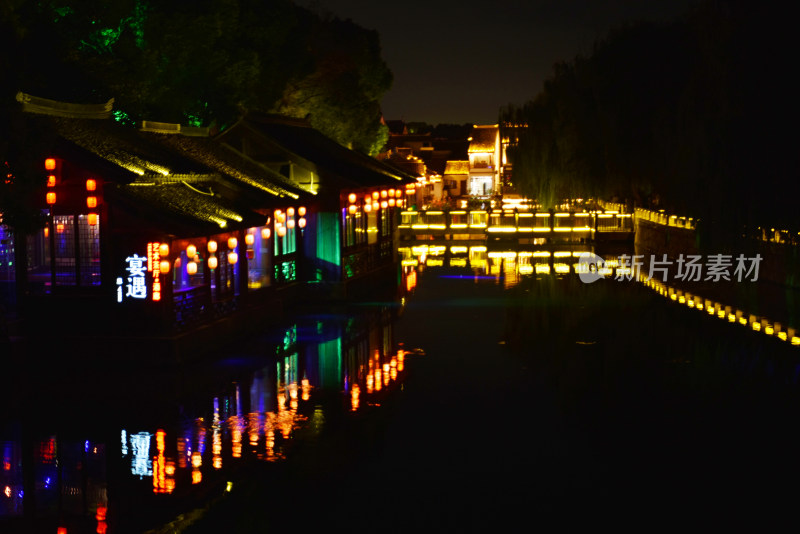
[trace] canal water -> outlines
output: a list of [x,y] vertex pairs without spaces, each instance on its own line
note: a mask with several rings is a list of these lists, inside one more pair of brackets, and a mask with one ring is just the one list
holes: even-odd
[[312,531],[342,527],[352,531],[431,529],[493,531],[556,520],[565,527],[608,521],[622,523],[712,520],[756,512],[766,521],[792,510],[800,467],[797,429],[800,347],[692,304],[657,286],[609,277],[586,285],[574,271],[574,250],[543,253],[428,248],[403,252],[403,274],[399,292],[325,309],[302,308],[279,324],[265,325],[264,335],[203,361],[178,368],[134,366],[111,373],[108,366],[5,372],[2,384],[6,408],[0,423],[0,532],[233,532]]

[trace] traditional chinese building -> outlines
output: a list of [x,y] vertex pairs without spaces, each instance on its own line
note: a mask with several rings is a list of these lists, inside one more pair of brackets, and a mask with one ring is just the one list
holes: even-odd
[[209,350],[263,323],[263,317],[279,314],[286,305],[312,294],[317,297],[344,296],[346,284],[392,268],[397,215],[394,208],[402,206],[408,177],[376,161],[342,147],[305,125],[262,118],[245,118],[224,134],[211,137],[206,130],[159,123],[144,123],[142,129],[124,127],[107,118],[108,113],[86,113],[85,108],[24,96],[24,119],[52,132],[56,141],[39,163],[47,180],[37,201],[47,224],[30,236],[19,236],[4,228],[4,255],[15,250],[17,258],[27,258],[24,276],[13,281],[25,298],[16,303],[21,321],[12,334],[32,342],[50,340],[62,350],[108,351],[109,341],[121,340],[115,356],[134,358],[144,353],[171,354],[179,358]]

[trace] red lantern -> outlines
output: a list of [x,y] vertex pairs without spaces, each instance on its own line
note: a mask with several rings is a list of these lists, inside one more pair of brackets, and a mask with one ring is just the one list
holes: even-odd
[[87,179],[86,182],[86,190],[89,191],[95,191],[96,189],[96,181],[93,179]]
[[93,196],[90,196],[86,198],[87,207],[91,209],[96,208],[97,206],[97,197]]
[[48,192],[46,195],[46,200],[47,204],[51,205],[55,204],[56,200],[56,193],[54,192]]

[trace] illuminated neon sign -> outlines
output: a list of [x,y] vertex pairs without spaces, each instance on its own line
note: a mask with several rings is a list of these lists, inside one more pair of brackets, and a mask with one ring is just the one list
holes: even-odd
[[[117,291],[116,290],[117,302],[122,303],[125,299],[145,300],[149,298],[156,302],[162,299],[161,262],[167,245],[157,242],[149,242],[147,246],[145,257],[135,253],[125,259],[125,270],[127,274],[116,279]],[[150,272],[150,279],[147,278]]]
[[160,243],[154,242],[156,243],[148,243],[147,248],[147,270],[152,273],[152,301],[161,301],[160,261],[161,256],[160,253]]
[[116,281],[117,285],[117,302],[123,302],[124,299],[132,299],[143,300],[147,298],[146,272],[147,270],[147,257],[134,254],[132,256],[128,256],[125,261],[126,265],[125,269],[128,273],[126,277],[117,277]]

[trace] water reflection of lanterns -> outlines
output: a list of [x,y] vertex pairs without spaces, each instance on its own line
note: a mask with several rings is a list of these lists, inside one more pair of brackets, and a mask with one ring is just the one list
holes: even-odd
[[216,256],[210,256],[208,260],[208,265],[211,270],[216,269],[218,266],[218,260]]
[[208,252],[212,254],[216,252],[217,251],[218,245],[216,241],[214,240],[209,240],[207,244],[207,248]]
[[351,391],[351,405],[352,411],[356,411],[359,407],[360,403],[360,388],[358,384],[353,384]]
[[304,377],[301,382],[302,390],[302,400],[306,401],[309,400],[310,396],[310,390],[311,388],[310,383],[308,379]]
[[238,245],[238,241],[236,237],[230,237],[228,240],[228,248],[231,250],[236,249],[237,245]]
[[254,243],[254,235],[250,233],[247,233],[245,236],[245,242],[248,246],[252,246]]

